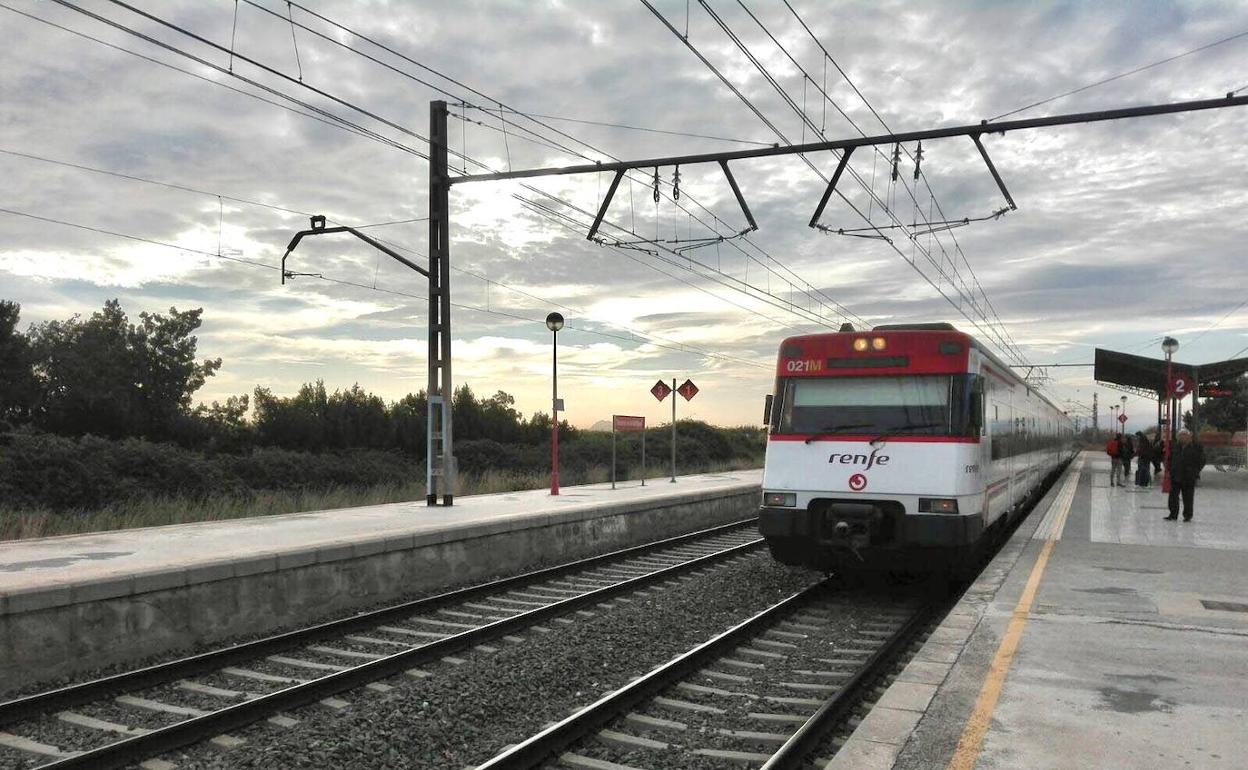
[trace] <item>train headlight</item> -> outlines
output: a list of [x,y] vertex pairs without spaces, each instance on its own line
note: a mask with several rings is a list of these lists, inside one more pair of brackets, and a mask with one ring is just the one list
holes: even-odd
[[887,340],[882,337],[876,337],[871,340],[871,345],[874,350],[879,351],[886,349],[887,345]]
[[852,346],[855,351],[860,352],[867,351],[869,343],[867,338],[857,338],[853,340]]
[[918,503],[918,511],[924,513],[947,513],[954,514],[958,513],[958,501],[954,499],[930,498],[919,498]]
[[763,505],[771,507],[796,507],[796,493],[770,492],[765,492],[763,498]]

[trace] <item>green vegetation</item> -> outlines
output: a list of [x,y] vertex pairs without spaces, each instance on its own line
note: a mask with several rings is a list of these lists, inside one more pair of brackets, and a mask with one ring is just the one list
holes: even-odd
[[[0,540],[423,499],[427,398],[423,391],[391,403],[358,387],[328,393],[323,383],[305,384],[293,397],[276,396],[265,388],[209,405],[192,406],[192,396],[220,366],[219,359],[196,363],[196,330],[201,322],[201,310],[143,315],[132,325],[115,300],[89,318],[39,324],[24,334],[16,330],[20,307],[0,300]],[[526,418],[514,408],[514,397],[502,392],[481,400],[465,385],[452,396],[461,495],[544,487],[548,483],[550,416],[539,412]],[[765,442],[762,428],[718,428],[693,420],[678,423],[680,474],[761,466]],[[611,434],[582,431],[561,422],[561,480],[567,485],[609,480]],[[665,425],[647,432],[648,477],[662,476],[668,469],[670,431]],[[639,438],[629,434],[617,442],[619,479],[639,478]]]

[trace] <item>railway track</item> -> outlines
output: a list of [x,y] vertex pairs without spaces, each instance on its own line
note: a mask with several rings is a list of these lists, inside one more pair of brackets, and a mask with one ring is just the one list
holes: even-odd
[[547,767],[563,770],[617,770],[734,767],[792,768],[824,765],[827,757],[817,757],[831,731],[852,718],[854,710],[871,698],[871,690],[945,603],[939,600],[851,593],[824,581],[785,599],[494,757],[477,770]]
[[333,696],[361,686],[388,688],[378,680],[406,672],[415,678],[427,675],[418,666],[446,659],[457,652],[481,646],[605,600],[758,550],[763,545],[752,519],[401,604],[108,677],[0,703],[0,768],[122,768],[183,746],[212,740],[229,747],[228,731],[263,720],[291,724],[283,712],[318,701],[333,709],[346,705]]
[[[739,767],[785,770],[825,767],[840,746],[837,736],[851,730],[879,695],[878,689],[916,639],[956,601],[949,593],[883,597],[838,590],[830,578],[794,594],[493,757],[476,770],[524,770],[541,767],[563,770],[632,770]],[[988,562],[1025,516],[1018,519],[980,555],[975,572]],[[1023,505],[1030,513],[1065,467],[1063,463]]]

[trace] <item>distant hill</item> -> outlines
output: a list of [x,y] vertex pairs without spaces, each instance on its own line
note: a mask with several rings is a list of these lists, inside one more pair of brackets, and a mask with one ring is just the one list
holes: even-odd
[[599,420],[593,424],[587,429],[588,431],[609,432],[612,430],[612,425],[611,421],[605,420]]

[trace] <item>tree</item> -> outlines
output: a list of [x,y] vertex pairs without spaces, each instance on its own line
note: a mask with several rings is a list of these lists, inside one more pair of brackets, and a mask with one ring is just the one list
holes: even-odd
[[389,415],[394,432],[395,443],[400,450],[422,458],[426,455],[426,429],[428,418],[428,400],[425,391],[421,390],[416,394],[409,394],[390,406]]
[[0,299],[0,421],[23,422],[29,421],[38,396],[37,382],[33,372],[34,359],[27,336],[17,330],[21,307],[18,303]]
[[254,392],[255,423],[258,435],[262,443],[293,449],[318,451],[326,447],[328,397],[323,381],[319,380],[314,384],[304,384],[296,395],[288,398],[275,396],[266,388],[257,387]]
[[380,397],[366,392],[356,383],[348,390],[335,392],[328,399],[326,409],[327,430],[326,435],[327,445],[336,449],[360,447],[381,449],[393,447],[393,430],[385,403]]
[[171,307],[168,315],[141,313],[139,325],[131,324],[116,298],[84,322],[78,315],[66,321],[47,322],[32,329],[31,340],[41,395],[36,421],[50,431],[73,435],[90,433],[110,437],[141,436],[159,439],[170,435],[176,418],[190,413],[192,396],[221,365],[221,359],[196,361],[197,338],[192,334],[201,324],[202,308],[181,312]]
[[1220,384],[1233,392],[1231,397],[1207,398],[1202,401],[1199,410],[1199,418],[1202,423],[1211,425],[1222,431],[1229,432],[1248,430],[1248,376],[1242,376]]

